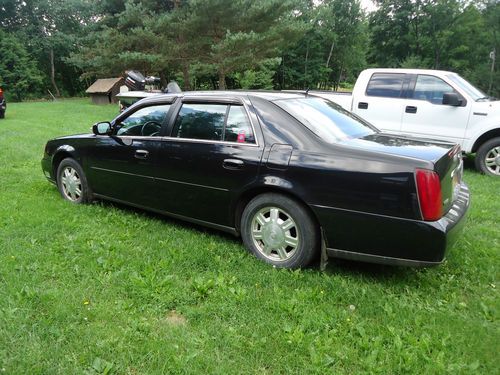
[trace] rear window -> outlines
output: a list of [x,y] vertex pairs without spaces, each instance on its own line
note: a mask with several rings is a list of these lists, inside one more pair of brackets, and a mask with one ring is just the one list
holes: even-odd
[[338,142],[346,139],[357,138],[376,133],[377,129],[363,120],[334,103],[321,98],[299,98],[295,99],[290,99],[276,100],[274,103],[297,119],[316,135],[325,141],[331,143]]
[[366,94],[368,96],[386,97],[393,98],[400,98],[402,89],[405,75],[404,74],[384,73],[376,73],[372,75],[367,87]]

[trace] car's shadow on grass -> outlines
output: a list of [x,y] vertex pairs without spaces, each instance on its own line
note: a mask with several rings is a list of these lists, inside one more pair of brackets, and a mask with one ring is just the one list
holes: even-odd
[[431,270],[433,268],[419,268],[399,266],[394,266],[370,263],[334,258],[330,258],[324,272],[329,275],[336,276],[344,276],[366,281],[370,283],[374,282],[378,283],[382,283],[386,285],[411,285]]
[[[361,279],[371,282],[379,282],[391,284],[404,282],[406,284],[414,282],[416,277],[421,276],[427,269],[417,269],[409,267],[391,266],[376,264],[333,258],[329,258],[327,265],[324,271],[319,270],[321,269],[319,260],[310,265],[306,270],[333,276],[337,275]],[[184,221],[160,214],[114,202],[101,200],[95,202],[104,207],[113,207],[128,213],[135,214],[151,219],[157,220],[167,225],[172,225],[179,228],[201,234],[204,233],[211,236],[219,240],[231,243],[236,248],[241,248],[241,251],[247,251],[242,242],[241,238],[225,232]],[[251,261],[260,262],[256,258]]]
[[238,237],[226,232],[221,231],[179,219],[174,218],[170,216],[139,208],[116,202],[98,199],[93,202],[104,207],[112,207],[124,212],[141,216],[159,221],[166,225],[170,225],[190,231],[202,233],[206,233],[215,237],[219,237],[232,242],[236,244],[241,242]]

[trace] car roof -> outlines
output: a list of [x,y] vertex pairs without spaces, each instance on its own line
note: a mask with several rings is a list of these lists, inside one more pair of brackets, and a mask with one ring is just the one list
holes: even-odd
[[439,74],[443,75],[448,74],[457,74],[451,71],[440,70],[424,69],[402,68],[370,68],[365,70],[366,72],[371,73],[393,73],[416,74],[423,74],[434,75]]
[[303,98],[307,96],[305,91],[303,92],[292,92],[270,91],[258,90],[254,91],[250,90],[233,90],[221,91],[214,90],[212,91],[188,91],[180,93],[163,94],[159,94],[147,97],[141,100],[142,103],[157,101],[162,99],[179,97],[188,98],[215,98],[226,99],[242,97],[259,97],[271,101],[283,99],[292,99]]

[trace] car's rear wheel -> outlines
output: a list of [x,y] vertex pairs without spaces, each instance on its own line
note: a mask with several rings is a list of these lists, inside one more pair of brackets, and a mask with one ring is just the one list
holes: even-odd
[[92,194],[85,175],[81,167],[78,162],[71,158],[67,158],[62,160],[57,169],[57,186],[63,198],[75,204],[84,203],[89,203],[92,199]]
[[241,220],[241,230],[243,241],[246,247],[260,259],[277,267],[290,268],[300,268],[308,265],[318,253],[319,243],[319,229],[309,211],[300,203],[282,194],[268,193],[257,196],[251,200],[244,209]]
[[483,173],[495,176],[500,176],[500,137],[497,137],[490,140],[481,145],[477,152],[475,161],[477,169]]

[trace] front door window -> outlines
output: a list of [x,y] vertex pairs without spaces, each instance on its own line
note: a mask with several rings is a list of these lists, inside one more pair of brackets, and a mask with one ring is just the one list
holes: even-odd
[[170,107],[170,104],[165,104],[161,105],[157,105],[145,107],[138,110],[115,125],[114,131],[115,135],[122,136],[158,136],[164,120]]
[[428,75],[418,75],[413,95],[413,99],[424,100],[430,102],[434,104],[442,104],[443,98],[444,93],[450,93],[455,91],[452,87],[441,79],[437,77]]

